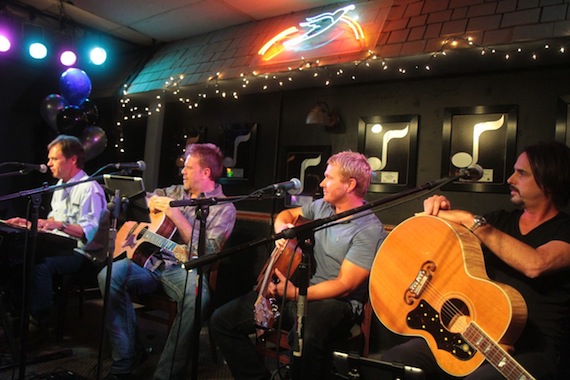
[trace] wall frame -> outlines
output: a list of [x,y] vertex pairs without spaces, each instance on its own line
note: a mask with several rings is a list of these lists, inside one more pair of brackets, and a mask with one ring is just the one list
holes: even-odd
[[372,177],[369,192],[397,192],[407,188],[415,186],[417,163],[417,139],[419,115],[388,115],[382,116],[361,117],[359,121],[358,134],[358,151],[366,155],[372,168]]
[[224,156],[224,171],[219,182],[222,184],[233,184],[246,185],[253,184],[255,164],[256,140],[258,123],[229,123],[221,125],[219,131],[218,144]]
[[555,140],[564,143],[568,146],[570,146],[570,95],[560,97],[558,100],[556,125],[555,132]]
[[298,178],[301,182],[302,186],[298,194],[285,193],[285,207],[299,207],[323,196],[321,187],[319,185],[324,178],[324,173],[326,169],[328,159],[331,155],[331,146],[289,146],[284,148],[285,178],[289,179],[294,178]]
[[496,105],[494,106],[482,106],[449,108],[445,109],[443,128],[443,145],[441,173],[443,177],[456,174],[460,168],[466,168],[473,165],[479,165],[483,170],[483,177],[477,181],[459,179],[443,187],[444,190],[459,191],[505,193],[509,191],[509,186],[506,182],[511,173],[516,157],[516,140],[517,118],[518,109],[516,105]]

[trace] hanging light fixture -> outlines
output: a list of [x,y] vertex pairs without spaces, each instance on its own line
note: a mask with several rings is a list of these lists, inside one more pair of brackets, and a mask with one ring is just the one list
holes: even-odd
[[331,111],[327,103],[323,102],[319,102],[311,109],[306,118],[306,124],[312,126],[322,126],[328,131],[338,131],[342,125],[340,117],[336,111]]

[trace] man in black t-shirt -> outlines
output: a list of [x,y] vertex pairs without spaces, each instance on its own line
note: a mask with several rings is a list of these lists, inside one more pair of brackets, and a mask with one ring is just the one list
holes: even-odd
[[[451,202],[439,194],[424,200],[424,213],[465,225],[482,242],[486,270],[490,279],[513,286],[526,300],[528,317],[526,325],[514,347],[512,357],[536,379],[562,379],[561,366],[569,331],[570,321],[570,215],[561,211],[568,203],[570,196],[570,149],[562,143],[550,142],[529,146],[519,156],[514,166],[514,172],[508,179],[511,201],[520,208],[513,211],[496,211],[481,217],[466,211],[451,210]],[[383,360],[401,362],[423,368],[429,376],[439,379],[443,375],[424,339],[416,338],[392,348],[382,356]],[[464,379],[505,379],[490,363],[485,362]]]

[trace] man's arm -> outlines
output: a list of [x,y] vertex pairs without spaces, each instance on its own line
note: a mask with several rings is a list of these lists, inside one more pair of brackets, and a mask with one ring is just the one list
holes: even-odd
[[[362,284],[370,275],[370,271],[362,268],[345,259],[342,263],[337,277],[333,280],[324,281],[318,284],[312,285],[307,288],[307,300],[312,301],[330,298],[339,298],[348,296]],[[276,296],[283,297],[285,289],[285,283],[287,279],[278,269],[275,269],[275,273],[280,281],[276,284],[271,282],[268,287],[268,293]],[[299,295],[299,290],[294,284],[290,283],[287,286],[287,294],[286,298],[290,300],[296,300]]]
[[[473,232],[485,246],[490,249],[493,253],[507,264],[530,278],[535,278],[545,273],[555,271],[559,269],[570,267],[570,244],[559,240],[554,240],[542,245],[536,249],[501,231],[490,225],[485,225],[478,228]],[[437,216],[449,221],[461,224],[468,228],[473,224],[474,215],[468,211],[458,210],[451,210],[451,203],[444,196],[434,196],[424,200],[424,214]]]
[[177,231],[184,244],[188,244],[192,235],[193,228],[182,212],[179,207],[170,207],[170,202],[175,199],[165,196],[153,195],[148,201],[148,205],[151,213],[156,212],[164,212],[167,217],[173,222],[177,229]]
[[298,208],[286,209],[280,212],[275,219],[274,224],[274,229],[276,233],[282,232],[285,229],[293,227],[293,223],[298,216],[302,216],[302,207],[296,207]]
[[530,278],[536,278],[543,274],[561,269],[570,267],[570,244],[559,240],[552,240],[542,245],[535,249],[513,237],[497,229],[490,225],[485,225],[476,229],[474,233],[479,239],[484,244],[499,258],[509,265]]
[[[309,286],[307,290],[307,300],[311,301],[332,298],[341,298],[349,295],[368,279],[370,272],[356,265],[345,259],[341,265],[337,278]],[[286,277],[276,268],[276,274],[280,281],[276,284],[270,283],[268,287],[268,293],[283,297],[286,279]],[[292,300],[296,300],[298,296],[298,288],[289,283],[287,287],[287,292],[286,299]]]

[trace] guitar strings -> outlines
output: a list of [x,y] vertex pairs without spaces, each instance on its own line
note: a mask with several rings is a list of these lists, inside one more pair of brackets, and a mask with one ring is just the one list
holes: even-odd
[[[483,355],[492,359],[496,362],[504,358],[508,359],[504,367],[498,368],[493,361],[488,361],[500,372],[507,371],[511,374],[517,374],[517,378],[524,379],[523,374],[528,380],[535,378],[528,372],[498,344],[493,341],[495,350],[493,350],[489,353]],[[451,323],[454,318],[465,317],[470,317],[464,314],[456,305],[451,302],[446,302],[445,298],[439,290],[429,282],[424,291],[426,295],[434,297],[435,301],[439,302],[444,301],[443,303],[441,315],[447,317]],[[484,337],[487,342],[491,342],[490,339],[481,327],[479,327],[473,320],[473,325]],[[459,333],[468,343],[470,337],[466,333]],[[464,332],[468,332],[467,328],[468,322],[462,329]],[[443,323],[443,319],[440,318],[441,323],[447,328],[450,328]]]

